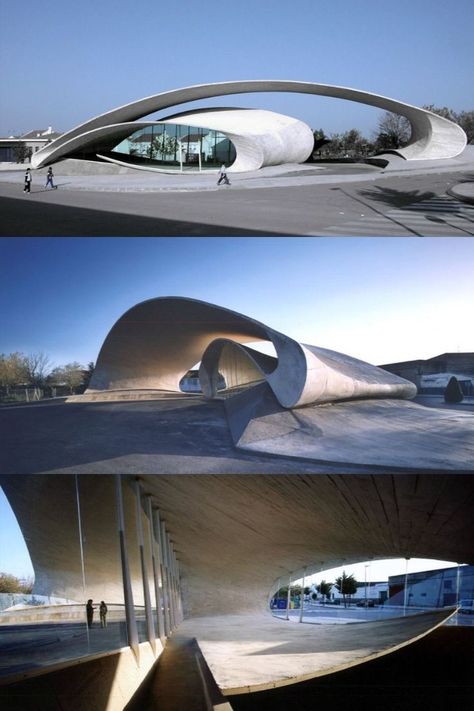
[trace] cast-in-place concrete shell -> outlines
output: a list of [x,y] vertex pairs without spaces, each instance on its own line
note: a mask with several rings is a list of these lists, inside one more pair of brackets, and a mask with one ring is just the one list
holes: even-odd
[[[427,110],[373,93],[350,88],[310,82],[275,80],[250,80],[197,85],[160,93],[125,105],[98,116],[67,132],[32,157],[32,167],[39,168],[70,156],[86,146],[91,146],[105,135],[118,136],[122,130],[129,131],[129,123],[158,111],[193,101],[234,94],[262,92],[289,92],[311,94],[349,100],[380,108],[406,117],[411,124],[411,138],[406,146],[393,152],[408,160],[435,159],[451,158],[461,153],[468,141],[463,130],[454,123]],[[223,116],[219,129],[226,135],[240,136],[240,141],[251,140],[253,146],[267,147],[269,151],[270,165],[274,164],[280,151],[282,162],[290,162],[289,157],[293,153],[294,130],[281,132],[276,126],[278,122],[267,116],[261,118],[265,124],[255,123],[255,131],[241,134],[236,128],[237,115],[230,111],[227,116]],[[237,150],[236,170],[251,169],[238,166],[240,161],[243,167],[247,163]],[[196,112],[195,120],[200,121],[208,112]],[[286,145],[278,148],[279,132]],[[263,137],[273,134],[268,143]]]
[[[145,301],[130,309],[114,325],[102,346],[88,392],[112,390],[162,390],[180,392],[179,382],[186,373],[201,360],[200,379],[204,395],[209,398],[217,396],[218,374],[223,375],[228,387],[234,388],[260,381],[266,381],[280,404],[285,408],[357,398],[412,398],[416,393],[416,388],[412,383],[357,359],[326,349],[303,344],[255,320],[230,310],[194,299],[167,297]],[[277,357],[266,356],[243,344],[265,340],[273,345]]]

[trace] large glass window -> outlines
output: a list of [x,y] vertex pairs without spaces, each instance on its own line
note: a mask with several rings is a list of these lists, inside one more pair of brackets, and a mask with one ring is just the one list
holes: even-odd
[[165,169],[178,170],[203,170],[219,167],[224,163],[227,167],[234,162],[236,155],[235,149],[231,141],[222,133],[208,129],[190,126],[157,123],[140,129],[136,131],[113,148],[109,155],[117,160],[136,165],[147,165]]

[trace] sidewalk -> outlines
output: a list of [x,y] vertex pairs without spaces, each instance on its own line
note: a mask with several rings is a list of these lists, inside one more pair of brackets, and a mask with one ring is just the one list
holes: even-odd
[[[55,184],[61,190],[104,192],[125,192],[138,193],[174,192],[231,191],[237,189],[248,189],[357,182],[402,176],[422,176],[427,174],[472,171],[474,177],[474,149],[448,161],[414,161],[410,163],[394,157],[385,169],[367,164],[330,163],[322,164],[311,163],[264,167],[258,171],[235,174],[229,171],[230,185],[217,186],[217,170],[199,173],[162,173],[98,164],[96,174],[86,174],[80,161],[64,161],[53,166]],[[23,184],[25,166],[10,166],[0,163],[0,182]],[[469,202],[474,202],[474,182],[463,182],[452,188],[451,194],[457,198]],[[33,171],[32,193],[45,192],[46,172],[45,168]]]

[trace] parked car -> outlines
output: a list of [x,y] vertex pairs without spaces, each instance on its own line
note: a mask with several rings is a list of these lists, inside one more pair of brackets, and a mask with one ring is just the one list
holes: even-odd
[[375,603],[373,599],[369,599],[365,600],[362,600],[358,602],[357,602],[356,606],[359,607],[374,607],[375,605]]
[[465,600],[460,600],[459,605],[458,612],[464,614],[474,614],[474,599],[463,599]]

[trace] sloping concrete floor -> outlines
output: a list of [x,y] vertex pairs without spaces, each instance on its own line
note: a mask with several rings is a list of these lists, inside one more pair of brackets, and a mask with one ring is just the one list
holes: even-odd
[[385,467],[395,467],[405,470],[455,471],[469,473],[473,471],[474,455],[474,416],[471,412],[423,407],[410,401],[391,399],[358,400],[290,410],[285,410],[279,406],[265,383],[225,401],[230,425],[236,447],[254,453],[297,457],[302,459]]
[[5,442],[0,451],[0,468],[3,474],[60,473],[129,473],[144,474],[275,473],[293,472],[298,473],[365,472],[383,466],[385,473],[403,471],[461,472],[472,473],[474,466],[474,415],[471,404],[450,408],[425,407],[406,401],[356,401],[284,412],[267,398],[259,396],[261,386],[257,386],[254,393],[247,391],[224,401],[206,401],[200,396],[161,397],[155,400],[87,402],[76,399],[67,405],[63,400],[0,408],[0,426]]
[[390,620],[347,625],[331,625],[319,626],[282,621],[265,614],[231,615],[194,618],[184,621],[179,629],[180,636],[195,638],[219,687],[226,696],[253,692],[277,687],[336,672],[381,656],[419,639],[445,622],[456,610],[450,609]]
[[446,711],[451,708],[466,711],[473,708],[474,694],[474,679],[472,673],[472,663],[474,655],[474,629],[453,628],[442,626],[422,639],[393,653],[350,669],[297,684],[260,692],[228,697],[234,711],[286,711],[290,709],[340,711],[427,711]]

